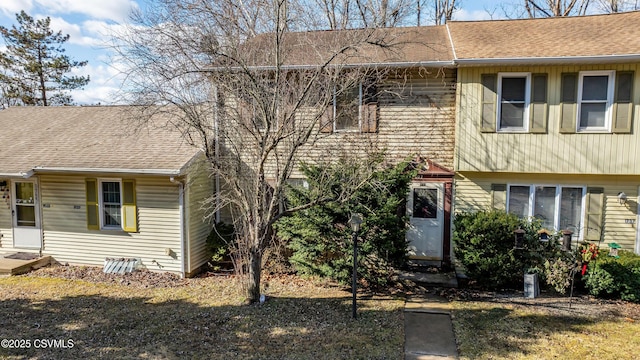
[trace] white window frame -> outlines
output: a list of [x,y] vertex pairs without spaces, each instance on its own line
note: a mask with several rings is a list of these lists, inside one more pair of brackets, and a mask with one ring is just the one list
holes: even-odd
[[[576,120],[576,132],[611,132],[612,114],[612,107],[614,94],[615,70],[608,70],[604,71],[581,71],[579,74],[578,86]],[[583,89],[583,80],[585,76],[602,76],[604,75],[608,76],[607,92],[607,96],[605,108],[605,123],[603,127],[582,127],[580,123],[582,104],[585,103],[600,103],[601,101],[582,101]]]
[[[562,188],[577,188],[582,189],[581,210],[580,219],[584,221],[586,209],[586,191],[587,187],[583,185],[562,184],[539,184],[541,183],[531,184],[514,183],[507,185],[506,204],[506,210],[509,211],[510,195],[510,191],[511,187],[529,187],[529,212],[526,216],[530,219],[534,217],[535,205],[535,188],[539,186],[544,187],[556,187],[555,200],[554,229],[547,229],[552,231],[565,230],[560,228],[560,211]],[[579,233],[574,235],[574,239],[576,235],[579,240],[583,240],[584,230],[584,223],[574,224]]]
[[[98,178],[98,187],[99,213],[99,221],[101,230],[123,230],[123,200],[123,192],[122,179],[118,178]],[[104,209],[104,205],[102,184],[106,182],[108,183],[110,182],[119,183],[120,195],[120,208],[121,222],[119,226],[110,225],[106,225],[104,219],[105,214]]]
[[337,90],[334,85],[333,92],[333,132],[360,132],[362,128],[362,107],[363,103],[362,82],[359,82],[358,85],[358,124],[357,129],[337,129],[337,123],[336,125],[337,115]]
[[[496,126],[497,132],[529,132],[529,110],[531,102],[531,72],[502,72],[498,73],[497,96]],[[522,78],[523,76],[526,80],[525,87],[525,94],[523,114],[523,127],[501,127],[502,101],[502,82],[503,78]]]

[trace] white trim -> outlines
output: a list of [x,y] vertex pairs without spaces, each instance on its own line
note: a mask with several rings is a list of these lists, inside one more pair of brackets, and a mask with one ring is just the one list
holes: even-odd
[[607,55],[585,56],[536,57],[521,57],[499,58],[471,58],[461,59],[455,58],[454,65],[482,66],[491,65],[525,65],[556,64],[605,64],[618,63],[635,62],[640,61],[640,54],[627,54],[623,55]]
[[[497,97],[496,120],[496,128],[498,132],[529,132],[529,109],[531,101],[531,72],[498,72]],[[523,117],[523,127],[501,127],[502,99],[502,80],[505,78],[521,78],[525,77],[525,87]]]
[[[612,108],[614,92],[615,70],[607,70],[605,71],[583,71],[579,72],[576,119],[576,132],[611,132],[612,116]],[[602,101],[582,101],[583,89],[583,80],[585,76],[608,76],[607,91],[607,98],[605,101],[605,112],[604,127],[581,127],[580,124],[581,111],[583,103],[602,103]]]
[[[42,252],[43,242],[42,215],[41,206],[41,200],[39,186],[39,182],[37,178],[29,179],[16,179],[7,182],[10,196],[12,217],[11,221],[12,237],[12,247],[20,249],[38,249]],[[31,202],[26,204],[26,206],[30,206],[34,208],[34,226],[22,226],[18,225],[18,206],[25,206],[23,203],[17,203],[17,183],[30,183],[33,187],[33,198]],[[35,238],[35,233],[37,233],[38,240],[38,244],[30,247],[30,240]],[[16,239],[24,237],[23,236],[27,237],[28,239],[24,244],[16,244]],[[17,235],[15,231],[24,233],[21,235]]]
[[453,57],[454,59],[454,63],[457,59],[457,56],[454,44],[450,30],[448,23],[445,23],[445,27],[447,31],[448,36],[452,52]]
[[[97,178],[98,196],[98,205],[99,216],[100,230],[123,230],[124,223],[123,218],[123,212],[122,208],[123,204],[123,192],[122,179],[118,178]],[[109,225],[104,225],[104,206],[102,186],[101,186],[103,182],[115,182],[119,184],[120,200],[120,217],[121,217],[119,226]]]
[[181,175],[181,170],[165,169],[135,169],[113,168],[83,168],[61,167],[42,167],[36,166],[32,171],[39,173],[55,172],[68,173],[123,173],[130,174],[153,175]]

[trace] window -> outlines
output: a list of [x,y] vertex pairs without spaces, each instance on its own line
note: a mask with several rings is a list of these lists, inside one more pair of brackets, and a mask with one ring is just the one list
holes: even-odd
[[543,228],[551,230],[561,230],[568,229],[573,231],[575,237],[581,237],[582,229],[581,219],[583,218],[585,190],[585,187],[575,186],[535,185],[512,185],[508,187],[507,202],[507,206],[508,212],[516,214],[521,217],[532,217],[541,221]]
[[137,212],[135,182],[134,180],[119,179],[85,179],[86,191],[87,227],[91,230],[99,230],[103,229],[110,230],[121,229],[128,232],[137,232]]
[[321,132],[334,132],[358,131],[366,133],[372,133],[377,132],[377,89],[374,84],[365,82],[349,88],[339,90],[334,88],[333,101],[333,106],[330,107],[321,123]]
[[115,181],[107,180],[99,180],[99,188],[100,214],[101,228],[121,228],[122,220],[121,208],[122,204],[121,184],[119,180]]
[[502,131],[528,131],[528,115],[530,99],[530,88],[531,74],[527,73],[498,73],[498,94],[499,104],[497,113],[498,129]]
[[614,71],[591,71],[587,72],[581,72],[579,76],[578,95],[578,130],[595,131],[609,131],[611,127],[611,118],[610,109],[612,104],[613,94],[613,81]]

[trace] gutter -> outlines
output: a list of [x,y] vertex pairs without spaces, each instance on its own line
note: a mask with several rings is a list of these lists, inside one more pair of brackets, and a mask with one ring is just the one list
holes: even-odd
[[[445,61],[428,61],[406,62],[392,62],[370,63],[355,63],[345,64],[329,65],[326,67],[330,68],[337,67],[347,69],[368,67],[372,67],[376,68],[381,67],[407,68],[416,67],[455,67],[456,64],[454,60],[447,60]],[[311,70],[321,68],[323,65],[283,65],[279,67],[270,65],[268,66],[258,66],[236,67],[214,67],[205,69],[204,71],[211,72],[226,71],[230,69],[242,71],[246,70],[259,71],[266,71],[279,69],[284,70]]]
[[177,176],[181,175],[181,170],[165,169],[134,169],[112,168],[86,168],[64,167],[49,167],[35,166],[31,172],[44,173],[120,173],[146,175]]
[[25,178],[25,179],[29,178],[34,175],[34,171],[32,170],[30,170],[26,172],[10,173],[0,173],[0,178]]
[[453,61],[457,64],[455,65],[464,66],[502,65],[527,65],[550,64],[589,64],[593,63],[604,64],[618,63],[635,62],[640,61],[640,54],[627,54],[623,55],[608,55],[586,56],[574,56],[552,57],[526,57],[504,58],[479,58],[457,59]]

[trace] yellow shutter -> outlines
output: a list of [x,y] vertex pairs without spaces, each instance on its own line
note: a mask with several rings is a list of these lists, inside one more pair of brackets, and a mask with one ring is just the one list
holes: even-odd
[[497,105],[497,96],[496,92],[497,86],[497,74],[481,74],[482,92],[481,126],[481,132],[495,132],[497,119],[496,115]]
[[86,203],[87,225],[88,230],[100,230],[99,217],[98,190],[97,179],[92,179],[90,178],[85,180],[86,190]]
[[560,119],[560,126],[559,133],[576,133],[577,107],[578,77],[577,73],[563,73],[561,76],[561,101],[560,108],[561,112]]
[[138,232],[137,221],[137,210],[136,201],[135,180],[122,180],[123,188],[123,201],[122,208],[123,230],[129,232]]

